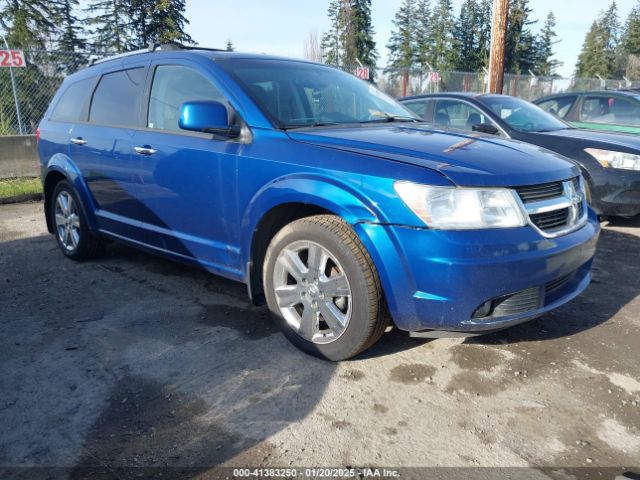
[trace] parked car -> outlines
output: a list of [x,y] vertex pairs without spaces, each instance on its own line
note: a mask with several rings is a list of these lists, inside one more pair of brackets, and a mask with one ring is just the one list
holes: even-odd
[[286,336],[303,351],[332,360],[344,360],[366,349],[379,339],[391,319],[397,328],[423,336],[488,332],[524,322],[566,303],[587,287],[600,224],[584,200],[584,183],[576,165],[560,157],[524,143],[443,132],[422,124],[414,114],[367,82],[328,66],[267,56],[171,47],[104,60],[66,78],[40,125],[38,146],[44,185],[46,222],[64,255],[79,261],[98,255],[109,238],[245,283],[254,302],[267,304]]
[[543,97],[533,101],[544,110],[555,115],[574,126],[578,128],[584,128],[634,134],[640,134],[640,93],[630,90],[614,91],[570,92]]
[[428,122],[443,128],[453,127],[468,131],[478,131],[525,142],[543,147],[573,160],[579,165],[586,181],[587,193],[591,204],[599,215],[630,217],[640,214],[640,137],[628,135],[577,129],[534,105],[521,99],[504,95],[457,93],[441,93],[403,98],[401,102]]

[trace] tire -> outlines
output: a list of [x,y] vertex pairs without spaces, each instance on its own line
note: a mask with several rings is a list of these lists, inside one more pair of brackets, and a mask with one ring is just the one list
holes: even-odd
[[268,306],[274,318],[285,335],[295,346],[312,355],[332,361],[341,361],[357,355],[375,343],[383,334],[388,322],[388,317],[378,274],[370,256],[351,227],[339,217],[328,215],[317,215],[297,220],[284,227],[274,236],[267,250],[263,270],[263,283]]
[[65,180],[61,180],[54,188],[50,201],[50,211],[55,239],[60,249],[65,256],[77,261],[89,260],[103,254],[107,241],[96,237],[89,231],[86,219],[85,210],[73,186]]

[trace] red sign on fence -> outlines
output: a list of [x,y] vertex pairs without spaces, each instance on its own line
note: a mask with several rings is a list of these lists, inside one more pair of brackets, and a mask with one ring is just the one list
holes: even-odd
[[357,67],[356,70],[356,77],[364,80],[368,80],[370,75],[369,68],[363,67]]
[[429,82],[436,83],[439,81],[439,73],[434,71],[430,71],[428,77]]
[[0,67],[25,67],[26,63],[23,51],[19,50],[0,50]]

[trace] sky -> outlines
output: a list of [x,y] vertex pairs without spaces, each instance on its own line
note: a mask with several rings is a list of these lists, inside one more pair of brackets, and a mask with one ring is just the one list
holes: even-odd
[[[227,40],[231,40],[238,51],[279,55],[291,57],[302,57],[304,40],[310,32],[316,30],[320,35],[330,27],[326,12],[329,0],[243,0],[229,1],[207,0],[187,0],[186,15],[190,22],[187,31],[200,45],[215,48],[224,48]],[[538,25],[533,25],[532,30],[537,31],[551,9],[556,16],[558,37],[561,41],[555,45],[555,58],[564,63],[556,72],[563,76],[570,76],[573,72],[585,35],[599,11],[607,7],[610,0],[529,0],[532,11],[531,19],[539,19]],[[377,49],[380,56],[379,65],[385,66],[388,52],[386,48],[393,26],[392,20],[402,0],[372,0],[372,11]],[[617,0],[620,19],[624,20],[631,9],[639,0]],[[457,16],[462,0],[453,0],[454,11]]]

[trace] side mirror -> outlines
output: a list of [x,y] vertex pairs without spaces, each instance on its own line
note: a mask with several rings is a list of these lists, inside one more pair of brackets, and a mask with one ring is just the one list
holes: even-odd
[[179,128],[186,130],[200,132],[209,133],[229,138],[237,138],[240,134],[240,127],[228,124],[228,113],[226,107],[221,103],[217,101],[206,101],[187,101],[182,104],[179,122]]
[[494,135],[498,135],[499,131],[494,125],[482,123],[480,124],[474,124],[472,127],[472,131],[484,133]]

